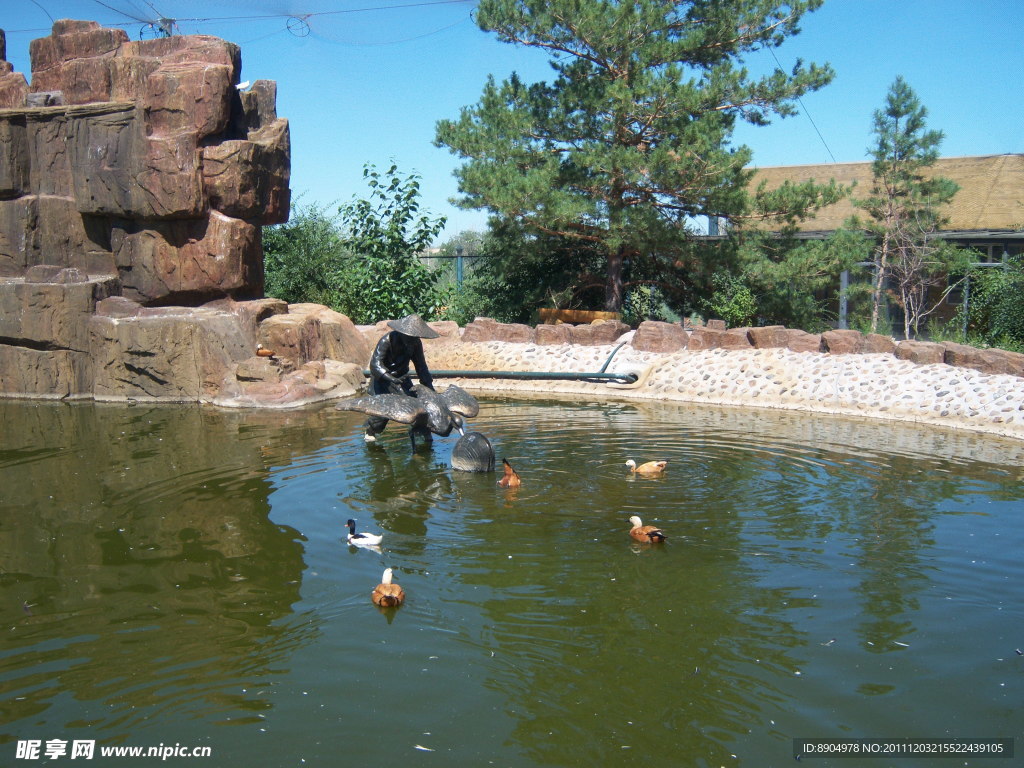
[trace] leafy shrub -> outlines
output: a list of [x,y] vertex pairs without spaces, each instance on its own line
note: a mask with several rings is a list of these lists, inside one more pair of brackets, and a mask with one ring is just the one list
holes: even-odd
[[[979,346],[992,346],[1024,353],[1024,257],[1018,255],[1011,258],[1004,269],[990,267],[976,270],[971,274],[967,308],[967,337],[980,341]],[[963,306],[952,324],[962,329],[964,325]]]
[[739,278],[729,273],[719,272],[712,277],[712,295],[702,303],[710,316],[719,318],[725,321],[729,327],[741,327],[750,325],[757,313],[757,303],[749,287]]
[[336,307],[339,301],[339,287],[334,277],[345,266],[346,254],[338,229],[338,221],[320,206],[295,204],[292,209],[289,219],[286,223],[263,228],[263,240],[266,295],[292,303],[318,303]]
[[370,188],[370,199],[356,199],[340,208],[342,240],[350,254],[332,276],[339,289],[341,310],[357,323],[368,324],[417,312],[429,320],[434,317],[438,301],[434,291],[436,276],[417,258],[444,227],[445,217],[433,219],[426,213],[420,213],[419,197],[420,193],[419,176],[415,173],[402,177],[395,164],[382,174],[371,163],[364,166],[363,176]]

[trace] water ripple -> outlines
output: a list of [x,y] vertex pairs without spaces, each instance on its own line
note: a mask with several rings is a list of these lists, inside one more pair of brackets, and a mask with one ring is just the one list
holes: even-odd
[[[1008,666],[1021,616],[1020,472],[1003,443],[926,428],[736,409],[492,398],[472,423],[524,477],[521,489],[499,489],[494,475],[451,471],[453,436],[411,452],[404,428],[392,426],[376,447],[362,442],[361,417],[327,408],[298,413],[212,413],[203,409],[7,408],[0,463],[10,477],[0,518],[0,697],[10,734],[93,732],[112,744],[206,730],[222,755],[259,764],[328,763],[342,751],[354,762],[402,764],[417,744],[448,751],[453,764],[595,764],[650,765],[759,763],[757,755],[789,753],[789,738],[811,734],[821,712],[846,733],[926,732],[932,723],[958,721],[966,732],[1009,730],[1014,694]],[[398,611],[378,611],[368,595],[388,566],[408,595]],[[664,528],[669,540],[658,547],[633,542],[627,532],[633,513]],[[379,551],[352,549],[344,539],[347,518],[385,537]],[[344,734],[371,731],[385,717],[393,739],[353,747]],[[669,461],[661,478],[630,476],[626,459]],[[939,688],[962,691],[952,703]]]

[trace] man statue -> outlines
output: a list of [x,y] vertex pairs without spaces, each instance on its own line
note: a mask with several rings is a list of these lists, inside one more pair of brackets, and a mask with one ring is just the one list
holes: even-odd
[[[433,381],[424,357],[422,338],[436,338],[440,335],[435,331],[417,314],[412,314],[398,320],[391,320],[386,324],[393,330],[383,336],[378,342],[371,357],[369,368],[371,377],[370,395],[394,393],[415,396],[409,374],[409,364],[413,364],[420,384],[433,391]],[[371,416],[367,419],[364,438],[366,442],[376,442],[376,435],[384,431],[388,419],[378,416]],[[427,429],[423,437],[429,441],[432,437]]]

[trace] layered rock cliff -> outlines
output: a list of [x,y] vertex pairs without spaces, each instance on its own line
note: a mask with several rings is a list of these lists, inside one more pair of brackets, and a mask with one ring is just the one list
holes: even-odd
[[[362,338],[348,320],[327,310],[291,312],[285,303],[263,299],[262,226],[287,221],[289,209],[290,142],[288,121],[276,115],[276,83],[260,79],[240,90],[241,53],[235,44],[210,36],[178,36],[135,42],[121,29],[106,29],[90,21],[57,20],[50,35],[30,43],[31,82],[12,69],[0,36],[0,395],[54,398],[217,400],[224,404],[294,404],[319,398],[341,386],[349,390],[361,384],[358,373],[329,364],[325,349],[351,356],[339,361],[361,365],[369,355]],[[277,353],[271,358],[254,357],[260,343]]]

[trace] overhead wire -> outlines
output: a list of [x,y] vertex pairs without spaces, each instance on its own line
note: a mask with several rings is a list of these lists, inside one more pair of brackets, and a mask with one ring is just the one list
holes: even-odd
[[[809,111],[804,104],[799,95],[796,98],[804,114],[811,124],[830,157],[833,164],[837,162],[822,134],[813,119]],[[768,49],[776,63],[780,72],[784,72],[780,62],[773,49],[769,46]]]
[[[284,13],[214,16],[184,17],[170,19],[175,22],[206,23],[229,21],[257,21],[273,19],[299,19],[305,21],[316,16],[327,16],[387,10],[393,10],[441,5],[464,4],[474,2],[474,0],[423,0],[418,2],[384,5],[380,5],[329,11],[322,11],[306,13]],[[93,1],[112,10],[118,10],[98,0]],[[129,26],[136,22],[123,22],[118,25]]]
[[[315,17],[319,17],[390,10],[399,10],[423,7],[464,4],[473,4],[476,0],[423,0],[412,2],[387,5],[377,5],[346,9],[305,13],[282,13],[213,16],[171,17],[144,19],[122,11],[100,0],[92,0],[98,5],[131,18],[132,21],[108,23],[114,27],[131,27],[140,23],[156,24],[164,21],[200,24],[221,22],[262,21],[277,19],[296,19],[305,22]],[[17,30],[6,30],[10,33],[21,33],[43,31],[39,29],[21,29]],[[410,40],[436,33],[455,25],[460,22],[438,30],[409,38]],[[30,0],[35,4],[53,21],[53,16],[35,0]]]
[[44,12],[53,24],[54,21],[53,16],[49,13],[47,9],[40,4],[37,0],[29,0]]

